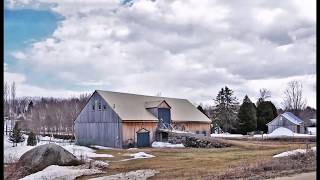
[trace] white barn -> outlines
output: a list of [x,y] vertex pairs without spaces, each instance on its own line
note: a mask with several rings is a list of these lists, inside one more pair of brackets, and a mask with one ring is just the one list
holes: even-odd
[[305,122],[290,112],[286,112],[284,113],[279,115],[274,119],[270,122],[266,124],[268,127],[268,133],[271,133],[276,129],[280,127],[284,127],[291,130],[292,132],[297,133],[305,133],[304,123]]

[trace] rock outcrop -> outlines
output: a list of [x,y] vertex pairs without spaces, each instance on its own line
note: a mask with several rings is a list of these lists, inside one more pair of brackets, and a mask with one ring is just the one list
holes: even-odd
[[19,160],[15,165],[16,171],[7,177],[9,179],[17,179],[42,170],[51,165],[68,166],[73,166],[82,164],[84,163],[79,160],[71,153],[60,146],[56,144],[52,143],[48,144],[47,144],[36,147],[28,151],[21,156]]

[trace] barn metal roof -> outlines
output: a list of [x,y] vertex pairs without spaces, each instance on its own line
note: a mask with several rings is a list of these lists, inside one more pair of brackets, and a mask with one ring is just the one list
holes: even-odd
[[103,99],[108,103],[110,107],[114,108],[113,110],[119,115],[122,120],[130,120],[134,121],[135,120],[139,121],[144,120],[159,120],[155,116],[148,111],[145,106],[147,102],[153,102],[151,101],[158,102],[164,100],[171,108],[171,118],[173,122],[204,122],[208,123],[212,121],[201,112],[193,105],[189,101],[185,99],[172,98],[140,95],[108,91],[96,90],[97,93],[100,94]]
[[159,100],[157,101],[151,101],[145,102],[145,108],[155,108],[160,106],[163,102],[167,104],[165,105],[168,105],[169,107],[170,109],[170,107],[167,102],[164,100]]
[[280,115],[284,116],[283,117],[295,124],[299,125],[303,123],[303,121],[299,118],[290,112],[286,112]]
[[269,125],[270,124],[274,121],[280,116],[281,116],[293,123],[297,125],[299,125],[303,124],[304,121],[299,118],[290,112],[286,112],[282,114],[281,114],[265,125]]

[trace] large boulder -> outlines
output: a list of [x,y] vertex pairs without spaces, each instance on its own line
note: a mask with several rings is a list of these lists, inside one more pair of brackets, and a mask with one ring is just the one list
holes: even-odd
[[21,156],[17,164],[16,165],[17,173],[15,173],[15,176],[23,177],[30,174],[40,171],[51,165],[68,166],[80,165],[82,162],[76,158],[73,154],[69,152],[60,146],[56,144],[52,143],[48,144],[47,144],[36,147],[28,151]]

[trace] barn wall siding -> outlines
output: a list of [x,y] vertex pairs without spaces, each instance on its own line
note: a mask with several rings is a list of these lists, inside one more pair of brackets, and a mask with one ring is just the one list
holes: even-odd
[[[119,117],[98,93],[94,93],[88,102],[75,121],[75,131],[76,143],[83,145],[98,145],[112,147],[118,147],[118,148],[122,147],[122,143],[121,138],[122,140],[121,125],[121,120]],[[98,103],[101,102],[101,110],[98,109]],[[95,110],[92,109],[92,104],[95,104]],[[106,109],[102,109],[104,105],[106,105]]]
[[124,146],[128,144],[128,140],[131,139],[133,140],[136,145],[137,139],[137,131],[138,131],[143,128],[149,131],[150,131],[150,145],[155,139],[155,134],[157,126],[157,122],[123,122],[122,125],[122,133],[123,135],[122,142]]

